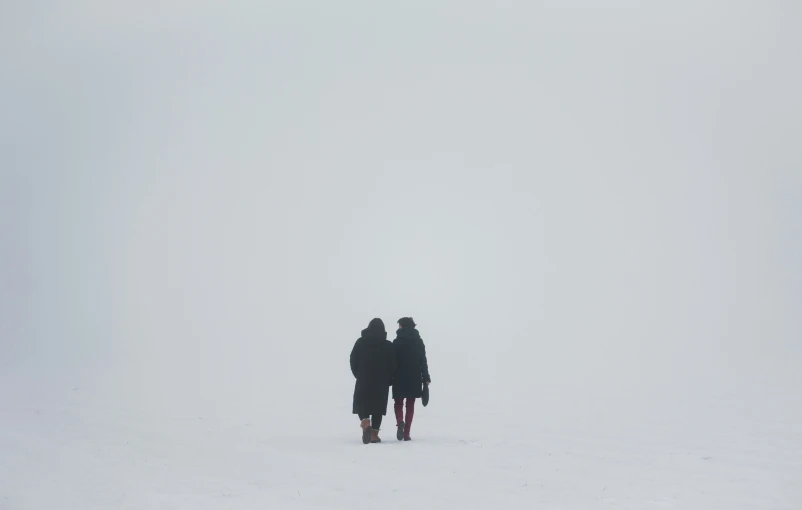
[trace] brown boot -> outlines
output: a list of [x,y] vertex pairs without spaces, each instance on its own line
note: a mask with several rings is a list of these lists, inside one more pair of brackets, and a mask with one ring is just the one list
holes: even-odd
[[360,425],[363,431],[362,436],[362,440],[363,444],[370,444],[371,440],[372,431],[369,418],[361,421]]
[[379,431],[375,429],[371,429],[371,437],[370,442],[373,443],[380,443],[381,441],[380,437],[379,436]]

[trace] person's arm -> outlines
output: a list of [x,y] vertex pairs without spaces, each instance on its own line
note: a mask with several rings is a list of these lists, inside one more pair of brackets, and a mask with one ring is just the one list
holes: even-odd
[[350,365],[352,373],[356,379],[357,377],[358,371],[359,351],[358,346],[359,348],[359,340],[357,340],[351,352],[350,357]]
[[421,338],[421,357],[420,361],[422,376],[423,381],[427,383],[427,384],[431,382],[431,378],[429,373],[428,362],[427,358],[425,344]]

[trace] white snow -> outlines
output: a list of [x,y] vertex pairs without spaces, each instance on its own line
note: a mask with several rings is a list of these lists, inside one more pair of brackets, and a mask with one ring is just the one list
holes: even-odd
[[[417,412],[412,443],[397,443],[391,427],[383,431],[384,443],[362,446],[356,418],[349,415],[347,393],[322,386],[314,393],[297,395],[297,405],[279,404],[280,412],[267,412],[258,405],[239,415],[177,405],[174,411],[135,410],[127,403],[103,398],[99,388],[2,379],[3,418],[0,427],[0,508],[11,510],[65,509],[297,509],[442,508],[788,509],[796,510],[802,500],[802,455],[798,390],[769,395],[722,395],[692,410],[687,403],[702,400],[690,394],[677,401],[647,402],[622,398],[590,399],[566,391],[558,398],[534,392],[515,411],[484,394],[468,399],[432,386],[433,402]],[[275,400],[265,394],[264,407]],[[334,394],[346,399],[332,403]]]

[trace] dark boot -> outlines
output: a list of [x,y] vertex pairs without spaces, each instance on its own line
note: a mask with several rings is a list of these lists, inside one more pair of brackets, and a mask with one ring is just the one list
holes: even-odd
[[398,423],[397,428],[397,433],[396,438],[400,441],[404,439],[405,431],[405,423],[403,420]]

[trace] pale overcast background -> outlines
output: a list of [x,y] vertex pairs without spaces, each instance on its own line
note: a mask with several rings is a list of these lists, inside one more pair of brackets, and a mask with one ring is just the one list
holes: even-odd
[[[755,403],[802,384],[802,4],[796,1],[634,1],[406,2],[2,1],[0,5],[0,368],[9,380],[5,392],[104,391],[111,400],[142,413],[176,411],[268,416],[276,426],[294,420],[351,420],[350,348],[371,317],[383,317],[392,338],[397,318],[412,315],[428,345],[436,406],[428,416],[451,428],[470,421],[473,412],[496,406],[503,422],[515,422],[524,408],[534,423],[550,398],[579,414],[599,396],[636,415],[665,398],[701,426],[711,405],[729,397],[728,416],[741,417],[740,395],[756,395]],[[784,400],[766,412],[801,413]]]

